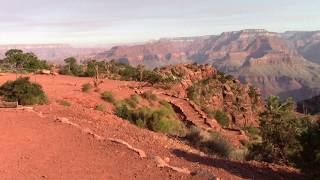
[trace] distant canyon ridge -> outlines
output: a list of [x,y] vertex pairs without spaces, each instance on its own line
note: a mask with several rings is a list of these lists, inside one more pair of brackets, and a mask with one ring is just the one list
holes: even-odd
[[[77,57],[81,59],[93,58],[101,60],[114,60],[127,63],[134,65],[143,64],[150,68],[154,68],[170,64],[185,63],[211,64],[217,69],[238,78],[244,83],[249,83],[259,87],[264,95],[277,95],[283,98],[292,97],[296,100],[302,100],[320,94],[320,31],[291,31],[283,33],[268,32],[262,29],[251,29],[231,32],[225,32],[219,35],[173,38],[165,38],[155,41],[151,41],[140,45],[120,46],[115,46],[110,49],[106,48],[73,48],[67,45],[57,45],[40,47],[18,48],[21,49],[26,49],[33,52],[42,58],[59,63],[66,57],[73,56]],[[10,47],[0,45],[0,54]]]

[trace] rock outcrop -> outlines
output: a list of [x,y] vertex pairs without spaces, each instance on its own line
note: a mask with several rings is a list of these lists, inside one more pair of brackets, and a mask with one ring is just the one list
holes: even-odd
[[263,99],[260,94],[260,90],[253,87],[253,86],[241,84],[240,81],[229,75],[225,75],[219,72],[210,65],[180,64],[178,65],[171,65],[158,69],[159,73],[172,78],[170,78],[175,80],[167,84],[164,88],[166,93],[178,98],[184,99],[188,98],[204,111],[208,114],[218,111],[225,112],[232,122],[230,127],[234,127],[238,128],[247,125],[257,125],[258,115],[263,110],[264,104]]

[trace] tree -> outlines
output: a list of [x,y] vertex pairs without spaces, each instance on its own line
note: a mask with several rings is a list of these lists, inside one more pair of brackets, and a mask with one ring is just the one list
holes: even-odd
[[287,101],[281,102],[278,97],[270,96],[266,101],[266,108],[264,112],[260,115],[260,130],[262,139],[261,143],[253,145],[250,149],[250,153],[249,157],[258,160],[275,163],[293,165],[298,154],[301,152],[302,148],[301,144],[299,140],[300,135],[307,130],[309,120],[297,117],[293,111],[294,105],[292,100],[288,99]]
[[139,64],[137,67],[138,72],[139,70],[139,76],[140,74],[139,78],[141,79],[139,79],[142,83],[143,79],[143,74],[145,70],[145,65]]
[[25,57],[22,50],[16,49],[10,49],[12,50],[8,50],[5,54],[6,58],[7,59],[9,63],[14,64],[15,68],[21,68],[24,62],[25,58]]
[[13,49],[9,50],[5,53],[6,57],[4,60],[7,63],[9,63],[11,68],[22,69],[23,69],[29,72],[34,72],[40,69],[48,69],[50,68],[46,61],[39,60],[39,58],[33,53],[25,53],[21,50],[17,49]]
[[300,140],[301,143],[303,148],[299,157],[300,157],[297,163],[298,167],[302,169],[303,172],[311,176],[316,179],[320,177],[320,122],[316,122],[316,123],[310,125],[307,131],[303,133],[299,140]]
[[74,57],[70,57],[64,60],[64,61],[66,64],[60,71],[61,74],[70,75],[79,76],[83,74],[82,66],[78,64],[76,59]]
[[46,61],[42,61],[38,59],[38,58],[35,54],[31,53],[24,53],[23,55],[25,60],[24,61],[23,68],[27,70],[27,71],[34,72],[40,69],[50,69],[50,67],[47,63]]

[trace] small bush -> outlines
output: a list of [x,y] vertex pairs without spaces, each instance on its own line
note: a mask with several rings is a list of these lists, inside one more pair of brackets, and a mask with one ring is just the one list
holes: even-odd
[[246,133],[249,137],[251,141],[253,141],[257,142],[261,140],[260,131],[258,128],[251,125],[247,125],[249,126],[245,126],[241,128],[242,130],[246,132]]
[[106,108],[103,104],[99,104],[95,106],[95,110],[103,112],[105,112]]
[[225,112],[221,111],[217,110],[219,111],[213,111],[212,113],[212,111],[208,113],[209,117],[212,118],[216,119],[218,123],[224,127],[228,127],[230,123],[230,119],[229,118]]
[[115,113],[118,117],[129,120],[131,119],[131,112],[127,106],[126,104],[120,104],[116,105],[116,111]]
[[86,83],[82,85],[82,92],[89,92],[93,87],[90,83]]
[[12,102],[16,101],[21,105],[43,104],[47,102],[47,98],[40,84],[30,82],[28,77],[24,77],[26,78],[18,78],[17,80],[13,81],[8,81],[1,86],[0,89],[0,95],[3,96],[6,101],[10,101]]
[[260,132],[258,128],[251,125],[247,125],[249,126],[245,126],[241,128],[243,130],[251,135],[258,135]]
[[132,101],[136,102],[134,103],[139,103],[140,97],[138,95],[134,94],[135,95],[131,95],[131,97],[130,97]]
[[229,158],[231,153],[233,149],[231,144],[226,140],[217,132],[210,133],[202,131],[197,128],[193,127],[187,135],[186,138],[190,143],[192,145],[196,148],[206,153],[215,154],[225,158]]
[[206,145],[211,153],[215,153],[223,157],[228,158],[230,157],[230,153],[232,152],[232,147],[230,143],[221,136],[212,136],[212,138],[207,141],[206,144]]
[[147,91],[143,93],[142,96],[144,98],[148,100],[149,101],[156,101],[158,99],[157,96],[150,91]]
[[125,103],[129,105],[130,107],[135,108],[136,108],[137,104],[136,102],[130,99],[125,99]]
[[130,102],[134,103],[133,102],[135,101],[131,99],[130,101],[126,100],[122,101],[116,103],[116,115],[124,119],[128,120],[134,124],[140,127],[147,128],[150,130],[172,135],[177,135],[179,136],[184,134],[184,128],[185,130],[184,124],[179,121],[180,120],[175,119],[175,115],[173,111],[171,105],[170,108],[163,106],[159,108],[153,109],[144,106],[136,109],[131,105],[127,103]]
[[114,97],[112,93],[113,92],[107,91],[106,91],[101,94],[101,98],[105,101],[112,103],[116,102],[115,101]]
[[65,100],[58,100],[57,103],[63,106],[64,106],[68,107],[72,105],[67,101]]
[[184,126],[181,121],[175,120],[165,119],[161,119],[154,125],[153,130],[155,131],[165,133],[165,134],[178,135],[178,136],[183,134],[184,132]]
[[230,155],[230,159],[235,160],[242,161],[246,160],[247,154],[248,154],[248,150],[247,148],[244,148],[240,149],[235,149],[231,151]]

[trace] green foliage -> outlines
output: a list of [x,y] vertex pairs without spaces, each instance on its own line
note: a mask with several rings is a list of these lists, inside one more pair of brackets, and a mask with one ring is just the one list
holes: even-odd
[[204,107],[207,105],[211,103],[212,96],[218,95],[222,93],[223,93],[225,83],[220,82],[217,78],[218,77],[214,76],[200,81],[194,82],[192,86],[187,89],[187,94],[189,99],[193,101],[198,105],[202,107]]
[[6,63],[9,67],[7,68],[15,68],[19,70],[23,70],[27,72],[35,72],[42,69],[50,69],[50,67],[47,63],[46,61],[43,61],[39,59],[38,58],[35,54],[31,53],[25,53],[21,50],[17,49],[10,49],[12,50],[8,50],[5,54],[6,57],[5,58],[2,63]]
[[113,92],[107,91],[106,91],[102,93],[101,96],[102,99],[107,102],[114,103],[115,101],[114,97],[112,93]]
[[89,92],[93,87],[90,83],[86,83],[82,85],[82,92]]
[[153,128],[154,131],[161,132],[166,134],[177,135],[183,134],[184,129],[183,125],[184,126],[180,121],[168,119],[161,119],[156,123],[155,124]]
[[47,102],[47,98],[40,84],[30,82],[28,77],[24,77],[26,78],[18,78],[17,80],[13,81],[8,81],[1,86],[0,89],[0,95],[4,97],[6,101],[12,101],[12,102],[16,101],[21,105],[43,104]]
[[57,103],[63,106],[69,107],[70,106],[71,106],[70,102],[69,102],[66,100],[58,100]]
[[261,114],[260,121],[260,133],[262,138],[262,142],[258,144],[254,144],[250,149],[249,159],[251,158],[268,162],[283,164],[293,165],[295,159],[299,153],[302,149],[301,145],[298,138],[302,133],[306,131],[309,121],[305,119],[296,117],[293,111],[293,102],[289,100],[282,102],[276,97],[271,96],[267,99],[266,104],[266,110]]
[[105,62],[101,61],[102,62],[99,62],[95,60],[91,60],[86,63],[87,67],[85,72],[84,75],[84,76],[89,77],[95,77],[98,71],[99,75],[100,74],[106,73]]
[[246,126],[245,126],[241,128],[243,130],[248,133],[252,135],[258,135],[260,132],[258,128],[254,126],[250,125]]
[[164,105],[157,108],[151,108],[144,106],[136,109],[137,104],[133,107],[129,102],[134,102],[134,96],[132,96],[130,101],[127,99],[120,101],[116,103],[116,115],[131,122],[136,125],[143,128],[147,128],[150,130],[172,135],[177,135],[179,136],[183,134],[185,128],[182,122],[176,119],[175,114],[171,106],[169,107]]
[[307,131],[303,132],[299,140],[300,141],[302,146],[302,150],[299,155],[297,162],[298,167],[302,169],[302,171],[314,179],[319,179],[320,175],[320,122],[316,122],[316,123],[310,125]]
[[203,131],[197,128],[193,127],[187,135],[186,138],[192,146],[206,153],[215,154],[225,158],[230,158],[231,153],[233,149],[232,145],[226,140],[217,132],[212,132],[211,134]]
[[242,148],[238,149],[233,149],[230,154],[229,157],[230,159],[240,161],[245,161],[248,154],[248,149],[246,148]]
[[218,123],[224,127],[228,127],[230,123],[230,120],[228,116],[225,112],[217,110],[218,111],[213,111],[212,113],[212,111],[208,113],[209,117],[214,118],[216,119]]
[[83,76],[84,73],[82,69],[82,66],[78,64],[76,59],[74,57],[70,57],[64,60],[64,61],[66,65],[61,68],[59,72],[60,74],[67,75],[79,76]]
[[162,76],[158,73],[154,71],[145,71],[144,74],[146,74],[142,77],[144,77],[143,80],[144,81],[148,82],[153,85],[159,83],[161,83],[163,80]]
[[139,97],[136,95],[132,95],[131,97],[124,100],[126,104],[128,104],[130,107],[135,108],[136,108],[138,103],[139,103]]
[[158,99],[157,96],[150,91],[147,91],[143,93],[142,96],[144,98],[148,100],[149,101],[156,101]]
[[106,108],[103,104],[99,104],[95,106],[95,110],[103,112],[107,111],[106,110]]
[[92,77],[96,76],[95,66],[95,62],[93,61],[91,61],[87,63],[87,68],[85,73],[87,75],[85,76]]

